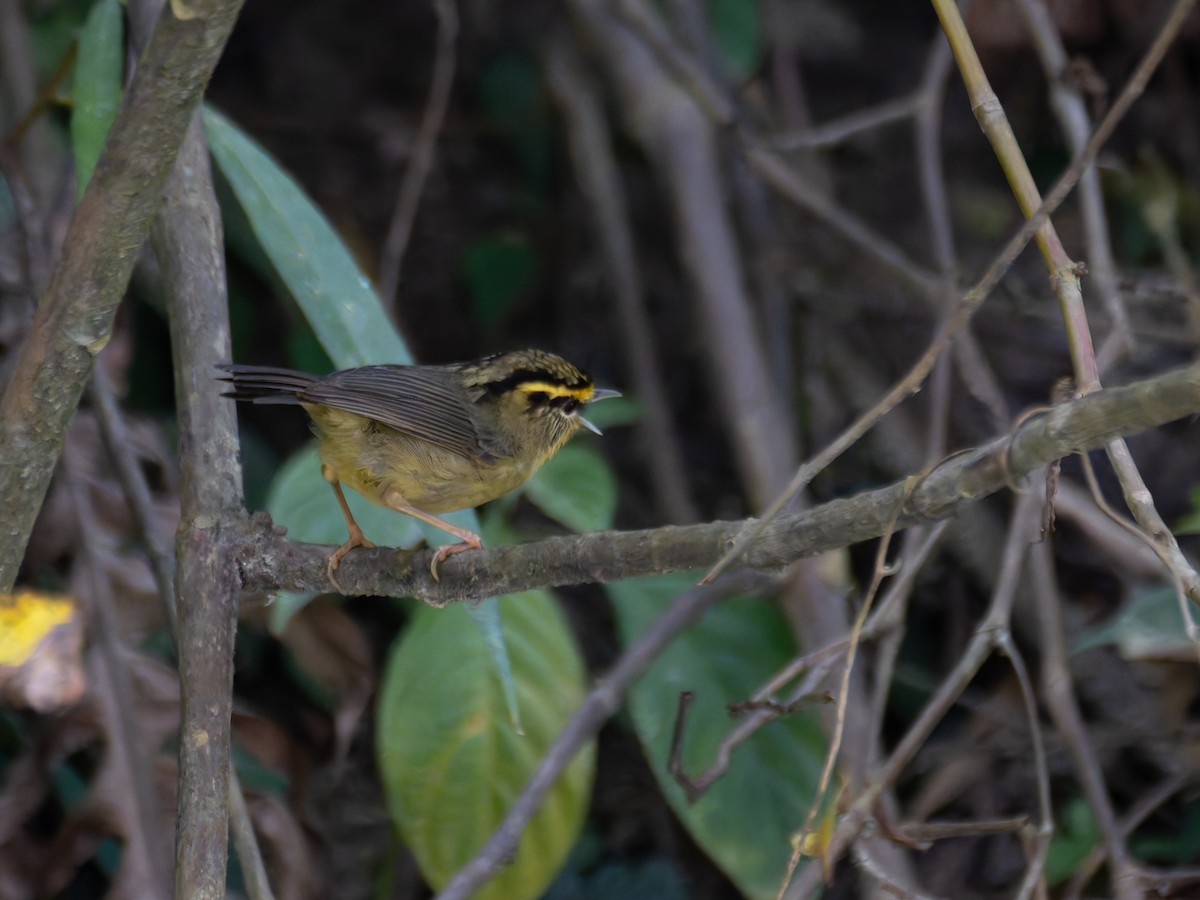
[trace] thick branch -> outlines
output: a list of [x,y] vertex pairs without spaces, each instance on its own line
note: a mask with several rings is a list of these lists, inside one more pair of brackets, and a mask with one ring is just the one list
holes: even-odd
[[[949,457],[914,486],[908,480],[767,523],[760,537],[743,556],[740,564],[761,569],[778,568],[799,559],[879,536],[894,522],[898,528],[948,518],[963,504],[994,493],[1057,458],[1103,446],[1109,441],[1200,412],[1200,363],[1124,387],[1104,390],[1031,416],[1014,431],[978,448]],[[338,574],[339,584],[352,593],[418,597],[435,605],[541,587],[612,580],[709,565],[721,556],[744,527],[744,522],[718,522],[701,525],[630,532],[602,532],[470,552],[451,557],[441,568],[441,581],[433,584],[428,575],[429,551],[412,552],[384,549],[357,549],[344,560]],[[279,534],[256,525],[246,530],[240,555],[244,589],[251,591],[317,591],[329,589],[324,567],[332,548],[285,541]]]
[[229,341],[222,234],[199,113],[195,115],[169,187],[168,202],[155,222],[151,238],[168,294],[180,429],[181,519],[177,540],[178,655],[182,697],[179,811],[176,850],[176,894],[182,897],[224,897],[226,879],[230,762],[229,749],[233,672],[233,647],[237,610],[237,575],[223,526],[241,505],[241,472],[236,447],[234,414],[207,375],[218,360],[229,358]]
[[[31,530],[63,446],[64,435],[92,369],[94,358],[109,339],[113,318],[191,118],[235,20],[242,0],[194,0],[168,5],[160,17],[68,233],[63,252],[0,403],[0,592],[11,589]],[[186,10],[187,20],[178,19],[172,10]]]

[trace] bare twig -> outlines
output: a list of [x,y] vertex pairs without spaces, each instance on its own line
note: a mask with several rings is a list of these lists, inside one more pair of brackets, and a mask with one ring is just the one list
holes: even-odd
[[[1100,356],[1112,357],[1132,344],[1133,336],[1118,285],[1116,266],[1113,256],[1098,169],[1093,163],[1087,167],[1080,179],[1079,196],[1086,243],[1089,275],[1107,309],[1111,322],[1110,349],[1101,348]],[[1019,0],[1017,6],[1024,18],[1048,81],[1051,103],[1073,153],[1079,154],[1086,144],[1091,125],[1085,101],[1069,75],[1067,54],[1044,0]]]
[[804,148],[822,147],[839,144],[864,131],[873,130],[911,117],[924,101],[918,92],[910,95],[896,98],[801,131],[783,134],[768,141],[771,146],[782,151]]
[[1089,457],[1085,454],[1080,457],[1086,481],[1094,503],[1109,520],[1147,546],[1156,554],[1168,573],[1172,575],[1183,624],[1188,637],[1200,650],[1200,633],[1187,601],[1187,592],[1180,578],[1176,576],[1166,549],[1162,544],[1138,527],[1124,518],[1114,510],[1104,497]]
[[[825,851],[830,860],[836,859],[857,836],[883,792],[889,789],[994,650],[1008,639],[1012,608],[1017,594],[1029,540],[1040,509],[1040,498],[1036,492],[1030,491],[1019,496],[1010,523],[1009,535],[1004,550],[1001,574],[984,617],[955,667],[944,679],[886,761],[873,775],[872,781],[862,790],[838,825]],[[806,869],[787,891],[786,896],[792,898],[807,897],[816,885],[817,873]]]
[[[878,544],[871,580],[850,630],[841,677],[836,696],[836,712],[833,731],[827,746],[823,768],[798,839],[793,841],[793,850],[777,896],[782,897],[798,865],[805,839],[811,832],[819,812],[827,801],[827,795],[845,732],[847,705],[850,701],[851,677],[866,622],[883,579],[889,572],[886,561],[895,529],[895,521],[888,525]],[[916,486],[918,479],[910,479],[907,484],[910,490]]]
[[[1141,94],[1196,0],[1179,0],[1160,32],[1080,155],[1073,161],[1041,203],[1028,214],[1025,224],[1016,232],[976,284],[964,297],[952,316],[941,326],[926,350],[910,370],[876,406],[866,412],[822,452],[799,468],[786,488],[763,514],[758,522],[748,527],[707,576],[711,578],[729,566],[756,537],[757,530],[785,507],[804,486],[864,433],[882,416],[918,388],[951,338],[960,332],[1033,236],[1067,197],[1085,168],[1089,164],[1133,103]],[[1082,392],[1085,385],[1098,386],[1098,380],[1090,374],[1078,380]],[[1077,349],[1074,356],[1086,362],[1088,356]],[[1077,332],[1080,322],[1076,321],[1068,330]],[[1087,368],[1094,370],[1094,358]]]
[[170,871],[166,864],[168,844],[162,830],[163,815],[154,790],[154,781],[144,776],[151,768],[147,742],[133,714],[135,707],[130,701],[134,694],[115,617],[112,587],[104,573],[104,564],[95,542],[102,539],[92,502],[83,479],[80,463],[69,452],[63,466],[82,539],[81,562],[85,568],[90,597],[88,623],[93,651],[90,655],[91,671],[97,682],[94,692],[108,725],[106,745],[107,764],[118,791],[128,793],[133,814],[132,820],[123,823],[127,828],[121,835],[124,847],[121,864],[130,868],[124,875],[129,883],[144,884],[154,893],[165,894],[171,882]]
[[632,27],[654,52],[656,58],[696,99],[707,115],[718,125],[728,125],[734,120],[736,110],[724,87],[716,82],[704,65],[692,58],[671,36],[661,18],[644,0],[616,0],[614,7],[626,24]]
[[[1119,823],[1121,833],[1126,837],[1170,797],[1184,788],[1191,782],[1191,774],[1184,770],[1171,775],[1159,784],[1147,792],[1140,794]],[[1105,860],[1107,855],[1107,846],[1102,843],[1096,846],[1072,876],[1064,895],[1065,900],[1078,900],[1085,886]]]
[[1053,817],[1050,793],[1049,774],[1035,693],[1023,658],[1014,642],[1010,631],[1003,631],[998,636],[997,647],[1010,661],[1019,685],[1029,724],[1037,789],[1039,821],[1032,836],[1034,844],[1033,854],[1027,866],[1026,873],[1016,895],[1021,900],[1027,900],[1039,887],[1045,892],[1043,871],[1053,829]]
[[1068,746],[1085,796],[1095,818],[1110,861],[1115,895],[1123,900],[1133,900],[1144,896],[1138,870],[1127,849],[1105,786],[1103,774],[1072,689],[1062,611],[1049,546],[1042,543],[1034,549],[1031,560],[1031,577],[1036,599],[1033,605],[1038,615],[1042,666],[1041,678],[1043,698],[1056,727]]
[[125,421],[104,370],[99,368],[94,373],[89,392],[104,443],[131,512],[135,526],[140,535],[159,589],[173,641],[177,636],[177,609],[174,587],[175,563],[172,548],[163,545],[159,539],[154,519],[153,502],[145,475],[134,454]]
[[379,296],[385,308],[394,316],[403,259],[409,242],[424,186],[433,165],[437,137],[441,130],[452,90],[456,63],[456,44],[459,22],[455,0],[431,0],[438,22],[435,60],[428,98],[382,250],[379,268]]

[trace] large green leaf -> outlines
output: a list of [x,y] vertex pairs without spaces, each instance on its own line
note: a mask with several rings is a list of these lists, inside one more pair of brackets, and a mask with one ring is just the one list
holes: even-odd
[[1188,636],[1175,589],[1169,585],[1153,585],[1134,589],[1131,597],[1118,614],[1084,630],[1073,643],[1072,652],[1078,653],[1091,648],[1108,644],[1113,644],[1123,657],[1130,660],[1177,660],[1190,661],[1195,659],[1195,645]]
[[384,313],[372,286],[332,227],[299,186],[265,151],[218,112],[206,107],[203,118],[212,153],[268,257],[336,366],[342,368],[381,363],[413,363],[411,353]]
[[602,530],[612,526],[617,500],[617,487],[616,480],[607,462],[594,446],[578,442],[587,438],[581,438],[565,447],[535,474],[524,487],[524,493],[543,513],[566,527],[579,532]]
[[[791,852],[790,838],[804,823],[822,765],[826,744],[815,716],[804,712],[769,724],[734,750],[728,772],[694,804],[688,804],[681,788],[666,770],[680,692],[689,690],[696,695],[689,712],[683,758],[686,770],[694,776],[712,764],[715,750],[732,725],[726,706],[745,699],[795,654],[785,620],[770,601],[755,596],[727,599],[672,643],[630,693],[628,704],[636,730],[661,789],[691,835],[749,898],[775,897]],[[628,580],[605,587],[618,615],[619,631],[626,646],[648,629],[678,594],[693,587],[699,573],[674,573],[669,575]]]
[[[287,286],[334,365],[343,368],[380,363],[413,363],[412,355],[382,309],[373,288],[331,226],[296,182],[258,145],[217,112],[207,107],[203,118],[212,155],[235,196],[247,223],[282,281]],[[471,608],[470,615],[487,636],[486,645],[501,678],[514,723],[520,719],[494,598]],[[344,541],[344,521],[335,503],[313,509],[303,528],[323,529],[321,534],[342,534],[332,542]],[[304,601],[302,594],[281,600],[276,622],[282,627],[282,621]],[[464,510],[446,517],[476,532],[480,527],[473,511]],[[427,541],[436,545],[450,542],[454,538],[437,529],[422,525]],[[283,517],[278,509],[267,506],[275,518],[293,530],[299,523]],[[292,488],[302,495],[321,493],[315,482],[313,487]]]
[[[499,823],[558,732],[581,703],[585,693],[584,668],[559,608],[546,592],[534,591],[502,598],[504,627],[518,695],[525,713],[525,734],[517,733],[506,714],[502,691],[487,664],[481,632],[467,626],[466,610],[458,604],[439,611],[421,608],[402,640],[394,648],[385,671],[378,709],[377,755],[391,817],[428,883],[439,888],[479,849]],[[513,861],[475,897],[514,900],[538,897],[558,872],[580,831],[588,803],[594,768],[594,747],[590,745],[567,767],[524,833]]]
[[120,104],[124,53],[123,14],[119,0],[99,0],[93,6],[79,35],[77,58],[75,64],[70,123],[70,133],[76,168],[77,194],[81,196],[92,174]]

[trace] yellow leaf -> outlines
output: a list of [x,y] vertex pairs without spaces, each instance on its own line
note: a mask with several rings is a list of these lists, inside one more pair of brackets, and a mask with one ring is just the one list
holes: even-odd
[[76,612],[73,599],[60,595],[43,593],[31,590],[20,590],[0,597],[0,665],[17,666],[27,662],[43,639],[56,627],[70,621]]

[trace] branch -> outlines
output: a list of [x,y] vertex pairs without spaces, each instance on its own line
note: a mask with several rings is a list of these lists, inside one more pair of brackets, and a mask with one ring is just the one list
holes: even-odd
[[[93,176],[75,214],[61,256],[0,402],[0,592],[10,590],[62,448],[64,437],[98,353],[107,343],[116,311],[191,118],[235,20],[242,0],[177,0],[164,10],[132,81]],[[174,11],[190,16],[182,21]]]
[[[913,487],[910,479],[764,524],[759,539],[744,552],[739,564],[758,569],[770,569],[883,534],[892,522],[898,528],[947,518],[965,504],[1011,486],[1028,473],[1063,456],[1098,448],[1119,436],[1131,434],[1200,412],[1200,363],[1123,387],[1103,390],[1030,416],[1015,429],[983,446],[948,457]],[[348,593],[416,597],[436,605],[542,587],[612,580],[710,565],[724,553],[746,524],[740,521],[626,532],[600,532],[458,554],[442,564],[440,582],[432,582],[427,574],[431,551],[400,551],[383,548],[357,550],[344,560],[337,576]],[[329,590],[324,567],[333,547],[289,542],[258,517],[242,526],[239,553],[244,590],[256,592]]]
[[[180,779],[176,859],[176,895],[182,897],[225,897],[230,785],[230,723],[232,702],[234,637],[237,615],[237,573],[230,554],[225,524],[242,504],[240,463],[236,448],[234,413],[208,374],[219,359],[228,358],[230,343],[226,301],[222,230],[198,111],[169,186],[168,200],[154,225],[151,238],[168,296],[180,439],[181,515],[176,544],[176,581],[179,671],[181,686]],[[253,882],[258,851],[241,846],[242,859]],[[234,835],[244,836],[250,829],[244,822]]]

